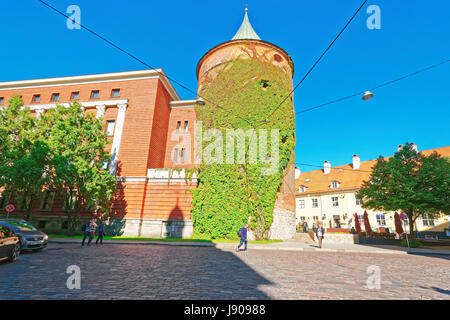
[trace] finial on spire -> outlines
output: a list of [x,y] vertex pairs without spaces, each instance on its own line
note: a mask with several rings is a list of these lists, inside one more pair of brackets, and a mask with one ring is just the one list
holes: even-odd
[[244,19],[241,26],[236,34],[233,38],[232,40],[238,40],[242,39],[251,40],[260,40],[259,36],[256,33],[252,27],[249,21],[248,14],[248,10],[247,3],[245,7],[245,12]]

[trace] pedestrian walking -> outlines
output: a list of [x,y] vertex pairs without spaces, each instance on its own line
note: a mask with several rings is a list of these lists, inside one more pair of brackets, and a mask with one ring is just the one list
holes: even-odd
[[303,224],[303,232],[306,233],[308,232],[308,225],[306,221],[304,221]]
[[103,221],[100,221],[97,227],[97,234],[96,245],[98,245],[99,241],[101,246],[103,243],[102,244],[104,235],[105,237],[104,226],[105,226]]
[[320,223],[317,228],[316,235],[318,240],[319,246],[320,249],[322,246],[322,241],[324,237],[324,229]]
[[91,221],[87,221],[82,227],[81,229],[84,233],[84,234],[81,246],[83,247],[85,243],[86,238],[90,238],[88,240],[87,246],[89,246],[92,240],[92,233],[90,225],[91,225]]
[[95,219],[91,219],[90,223],[90,227],[92,234],[92,238],[95,238],[97,227],[97,219],[93,218]]
[[314,233],[316,234],[317,230],[317,223],[315,222],[314,221],[313,226],[312,228]]
[[235,251],[239,251],[242,244],[245,244],[244,249],[244,251],[247,251],[247,233],[248,225],[245,225],[247,226],[241,228],[238,232],[238,236],[240,237],[240,243],[237,247],[237,250]]

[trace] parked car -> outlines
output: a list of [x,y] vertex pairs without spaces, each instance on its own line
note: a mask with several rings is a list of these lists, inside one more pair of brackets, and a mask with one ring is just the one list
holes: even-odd
[[40,231],[28,222],[24,220],[18,219],[0,219],[0,226],[5,226],[11,229],[14,233],[20,237],[21,250],[40,250],[46,247],[48,242],[48,236],[44,233]]
[[6,260],[10,262],[13,262],[17,260],[19,256],[21,248],[20,237],[16,234],[8,227],[0,225],[0,261]]

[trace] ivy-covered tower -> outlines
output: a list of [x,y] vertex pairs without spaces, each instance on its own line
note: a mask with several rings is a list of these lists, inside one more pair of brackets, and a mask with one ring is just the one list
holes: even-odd
[[[196,107],[197,119],[202,121],[204,130],[208,128],[216,128],[224,132],[228,129],[254,130],[260,139],[260,129],[266,129],[270,138],[270,130],[279,130],[279,159],[276,173],[269,175],[261,175],[261,168],[266,165],[260,158],[257,163],[213,165],[200,165],[199,188],[194,192],[193,211],[194,232],[214,237],[236,237],[236,231],[250,220],[251,234],[256,238],[289,239],[295,234],[295,195],[294,170],[295,122],[292,96],[284,100],[292,92],[294,67],[291,57],[281,48],[271,43],[261,40],[251,25],[248,16],[248,11],[246,7],[243,23],[232,40],[220,44],[209,50],[200,60],[197,66],[198,94],[205,99],[205,105]],[[249,160],[249,147],[244,150]],[[247,143],[254,137],[247,136]]]

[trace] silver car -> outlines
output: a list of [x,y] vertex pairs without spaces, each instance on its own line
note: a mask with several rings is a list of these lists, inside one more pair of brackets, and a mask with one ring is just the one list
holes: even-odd
[[32,225],[28,222],[24,220],[18,219],[0,219],[0,225],[8,227],[14,231],[20,238],[21,246],[21,250],[40,250],[46,247],[48,242],[48,236],[44,233],[38,230]]

